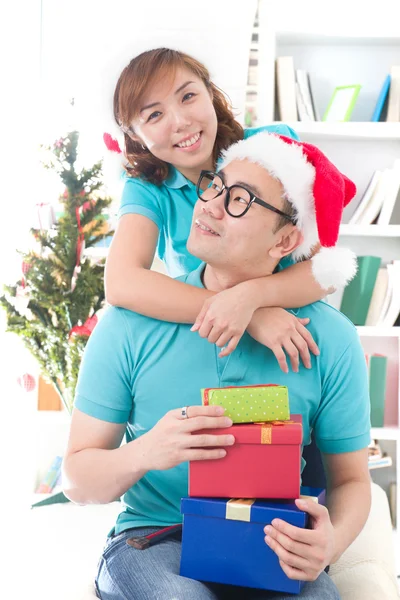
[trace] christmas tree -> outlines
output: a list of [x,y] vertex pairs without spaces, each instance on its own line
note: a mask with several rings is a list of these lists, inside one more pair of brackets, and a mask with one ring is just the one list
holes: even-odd
[[38,204],[39,228],[32,229],[35,248],[22,255],[21,278],[13,285],[4,286],[4,294],[0,298],[0,305],[6,309],[7,330],[18,334],[38,362],[44,378],[53,384],[67,410],[71,412],[79,368],[84,348],[97,320],[96,312],[104,306],[104,260],[95,263],[85,254],[85,250],[114,232],[107,230],[106,211],[113,200],[105,194],[102,179],[102,163],[98,162],[90,169],[83,168],[78,171],[76,167],[79,134],[75,131],[56,141],[52,148],[45,148],[50,158],[44,166],[57,172],[66,190],[59,199],[63,210],[61,216],[47,229],[43,222],[53,210],[50,205]]

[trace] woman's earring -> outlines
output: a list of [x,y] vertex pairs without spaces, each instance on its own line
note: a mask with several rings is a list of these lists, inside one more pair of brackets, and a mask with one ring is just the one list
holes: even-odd
[[142,144],[141,146],[143,150],[146,150],[146,147]]

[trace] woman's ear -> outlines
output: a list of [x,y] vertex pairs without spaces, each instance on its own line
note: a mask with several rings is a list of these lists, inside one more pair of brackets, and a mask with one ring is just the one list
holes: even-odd
[[303,243],[304,238],[302,233],[296,226],[290,225],[290,229],[283,228],[277,232],[277,242],[270,248],[269,253],[271,257],[279,260],[285,256],[290,254],[299,246]]

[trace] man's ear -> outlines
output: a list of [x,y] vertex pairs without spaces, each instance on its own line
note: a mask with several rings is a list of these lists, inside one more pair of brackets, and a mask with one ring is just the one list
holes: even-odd
[[270,247],[269,254],[271,257],[279,260],[286,256],[290,254],[303,242],[304,238],[303,234],[298,228],[294,226],[290,226],[290,229],[282,228],[282,230],[277,233],[277,241],[274,246]]

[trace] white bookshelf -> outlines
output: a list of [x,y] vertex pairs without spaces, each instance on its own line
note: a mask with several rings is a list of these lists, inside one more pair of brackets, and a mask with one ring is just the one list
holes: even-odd
[[378,122],[358,122],[352,121],[346,122],[332,123],[317,121],[315,122],[303,122],[285,123],[295,129],[299,135],[306,135],[315,139],[323,138],[327,137],[332,138],[342,138],[356,140],[361,140],[365,139],[374,140],[398,140],[400,137],[400,123]]
[[[309,71],[312,91],[319,115],[321,119],[336,86],[358,84],[363,85],[352,116],[352,121],[343,123],[307,122],[286,123],[297,132],[301,140],[318,145],[340,170],[356,183],[357,193],[355,200],[345,209],[338,244],[349,247],[359,255],[381,255],[383,265],[394,259],[400,259],[400,202],[396,207],[389,226],[357,226],[347,224],[359,199],[364,191],[374,170],[390,168],[396,158],[400,158],[400,123],[374,122],[370,121],[382,84],[392,65],[400,63],[400,36],[390,22],[376,26],[359,21],[356,32],[351,32],[342,24],[319,23],[306,19],[298,23],[289,15],[274,19],[268,0],[260,0],[258,14],[251,47],[251,56],[258,59],[257,71],[252,73],[252,85],[248,87],[247,106],[255,109],[256,119],[254,125],[259,126],[274,122],[275,114],[275,61],[278,56],[293,56],[295,67]],[[357,327],[366,354],[379,353],[388,355],[388,377],[385,420],[385,427],[371,429],[371,437],[380,440],[383,447],[389,448],[394,464],[378,474],[370,473],[373,479],[389,478],[384,487],[389,486],[390,478],[400,481],[400,327]],[[339,308],[342,294],[338,292],[330,298],[330,303]],[[400,549],[400,527],[394,530],[395,545]],[[400,496],[397,492],[397,519],[400,519]],[[400,559],[396,570],[400,576]]]
[[342,224],[340,228],[340,234],[342,238],[347,237],[367,237],[400,238],[400,225],[389,225],[385,226],[373,225],[364,225],[366,226],[354,225]]

